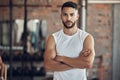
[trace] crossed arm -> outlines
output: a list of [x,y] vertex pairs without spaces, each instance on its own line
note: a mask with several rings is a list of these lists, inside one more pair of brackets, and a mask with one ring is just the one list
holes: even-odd
[[55,42],[53,37],[52,35],[48,37],[46,48],[44,56],[44,65],[46,70],[51,71],[61,71],[68,70],[74,68],[90,68],[92,66],[95,54],[94,47],[94,41],[92,36],[90,35],[87,36],[84,42],[83,50],[82,50],[80,55],[78,56],[80,57],[73,58],[62,56],[58,56],[56,53]]
[[62,63],[59,61],[57,61],[55,60],[56,54],[55,42],[53,36],[51,36],[53,35],[49,36],[46,44],[46,47],[44,55],[44,66],[47,71],[62,71],[67,70],[72,68],[72,67]]
[[72,58],[64,56],[56,56],[56,59],[55,57],[56,61],[57,61],[61,62],[70,66],[74,68],[91,68],[92,66],[95,54],[94,45],[94,41],[92,36],[90,35],[88,35],[85,40],[84,43],[83,49],[80,55],[78,56],[80,57]]

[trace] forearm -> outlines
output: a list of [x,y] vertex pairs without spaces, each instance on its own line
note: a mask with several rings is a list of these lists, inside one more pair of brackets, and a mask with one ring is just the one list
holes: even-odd
[[51,61],[46,61],[45,63],[45,67],[46,71],[63,71],[71,69],[72,67],[63,63],[53,60],[49,60]]
[[[87,51],[83,51],[82,50],[81,55],[77,56],[79,57],[74,58],[63,56],[57,56],[56,59],[58,61],[60,61],[68,65],[73,67],[74,68],[91,68],[92,66],[95,54],[93,51],[91,51],[85,50]],[[87,54],[87,55],[86,56],[86,54]]]
[[63,62],[64,63],[75,68],[81,68],[81,69],[85,68],[89,68],[90,66],[89,62],[81,59],[80,58],[76,58],[64,57]]

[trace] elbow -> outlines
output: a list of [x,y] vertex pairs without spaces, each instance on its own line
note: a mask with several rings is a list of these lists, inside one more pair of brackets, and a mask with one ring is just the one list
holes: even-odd
[[44,67],[46,72],[51,71],[50,69],[50,65],[48,63],[44,63]]
[[45,71],[49,71],[49,67],[45,62],[44,65]]
[[94,65],[91,64],[87,65],[88,70],[89,69],[93,67],[92,66]]
[[94,59],[92,59],[86,62],[87,67],[85,67],[89,69],[93,67],[93,63]]
[[93,67],[93,64],[89,62],[88,62],[86,66],[86,68],[88,68],[89,69]]

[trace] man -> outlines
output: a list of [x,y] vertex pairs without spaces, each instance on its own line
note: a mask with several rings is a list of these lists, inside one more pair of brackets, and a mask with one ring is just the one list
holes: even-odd
[[79,17],[77,8],[77,4],[69,1],[63,4],[61,10],[61,17],[63,24],[63,29],[49,36],[47,41],[46,46],[44,57],[44,64],[46,71],[52,71],[54,72],[53,79],[56,80],[87,80],[86,75],[86,68],[91,68],[92,66],[95,54],[94,47],[94,41],[92,35],[91,35],[88,33],[79,29],[77,26],[77,21]]

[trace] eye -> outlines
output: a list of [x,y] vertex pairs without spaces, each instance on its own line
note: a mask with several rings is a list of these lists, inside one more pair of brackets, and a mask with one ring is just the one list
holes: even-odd
[[70,16],[74,16],[74,13],[71,13]]
[[67,14],[65,13],[63,13],[63,16],[67,16]]

